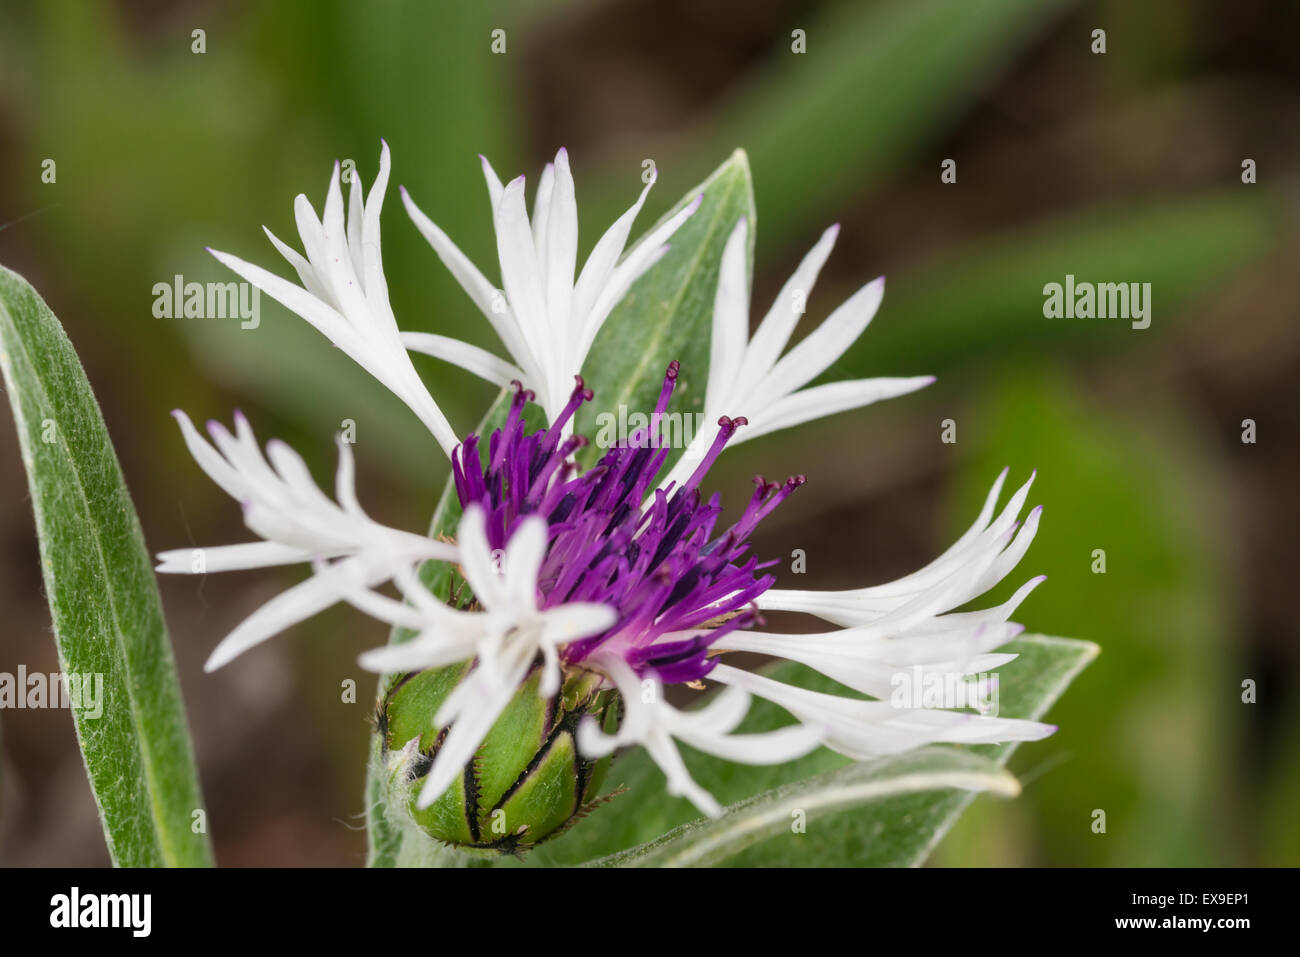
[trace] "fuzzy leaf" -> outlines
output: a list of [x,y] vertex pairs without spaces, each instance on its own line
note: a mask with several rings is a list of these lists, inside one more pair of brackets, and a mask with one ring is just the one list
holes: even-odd
[[97,705],[93,693],[71,703],[77,735],[113,862],[121,866],[198,866],[212,863],[208,837],[191,829],[201,802],[179,686],[156,583],[140,526],[96,400],[72,346],[55,316],[25,280],[0,266],[0,365],[15,418],[35,515],[45,588],[51,609],[60,668],[64,675],[102,676],[102,694]]
[[[651,842],[594,862],[590,866],[623,867],[665,867],[710,866],[727,862],[744,849],[779,835],[790,834],[797,822],[815,831],[814,823],[835,812],[853,809],[859,826],[868,826],[883,838],[900,823],[890,817],[888,799],[914,795],[935,796],[986,791],[1013,798],[1020,791],[1018,781],[993,760],[970,752],[944,747],[931,747],[870,762],[858,763],[777,788],[730,806],[721,816],[684,825]],[[906,826],[916,827],[915,819]]]

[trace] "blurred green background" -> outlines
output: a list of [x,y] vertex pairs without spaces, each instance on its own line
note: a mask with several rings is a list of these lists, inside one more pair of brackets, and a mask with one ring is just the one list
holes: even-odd
[[[561,144],[573,153],[584,248],[637,194],[644,159],[660,170],[642,229],[739,145],[750,152],[757,202],[756,314],[827,223],[842,222],[841,240],[810,302],[805,331],[867,279],[889,275],[882,312],[834,376],[939,374],[925,392],[740,446],[714,473],[728,505],[740,505],[751,474],[808,473],[812,485],[765,524],[759,554],[808,553],[807,576],[783,575],[785,587],[848,587],[886,580],[921,566],[969,522],[998,469],[1038,470],[1043,529],[1010,586],[1040,571],[1050,576],[1016,616],[1032,630],[1098,641],[1104,651],[1052,711],[1061,733],[1015,755],[1025,794],[1013,803],[979,799],[933,858],[943,864],[1151,865],[1300,863],[1300,620],[1294,602],[1299,503],[1300,326],[1296,314],[1300,6],[1286,0],[1073,3],[1044,0],[861,2],[522,0],[515,2],[47,2],[0,9],[0,262],[28,276],[64,323],[96,389],[153,550],[244,539],[237,508],[193,466],[167,413],[177,406],[204,420],[243,407],[264,437],[285,437],[326,477],[341,420],[356,420],[362,500],[380,521],[423,528],[447,471],[445,460],[408,411],[299,320],[264,298],[261,327],[241,332],[236,321],[153,318],[155,282],[227,280],[206,245],[279,269],[261,224],[296,246],[291,199],[302,191],[319,207],[334,159],[352,158],[368,184],[383,135],[394,149],[394,177],[491,277],[497,276],[489,209],[475,154],[488,155],[502,175],[535,174]],[[364,860],[361,784],[373,680],[355,668],[355,653],[383,640],[383,627],[339,608],[209,677],[200,672],[205,655],[235,623],[299,574],[289,571],[162,581],[220,863],[354,865]],[[53,710],[0,713],[0,864],[107,864],[68,714]],[[0,416],[0,671],[56,670],[25,483],[9,416]],[[487,327],[390,196],[383,223],[387,277],[402,328],[450,333],[498,349]],[[1152,325],[1043,319],[1042,287],[1071,273],[1081,280],[1152,283]],[[469,430],[493,389],[431,360],[417,361],[454,425]],[[942,420],[957,422],[957,443],[940,442]],[[957,183],[939,181],[946,158],[957,160]],[[1242,183],[1243,160],[1255,160],[1258,183]],[[1256,422],[1257,443],[1242,442],[1243,419]],[[1106,53],[1092,53],[1094,29],[1106,30]],[[1245,680],[1257,682],[1257,703],[1241,702]],[[1106,811],[1106,834],[1093,833],[1093,810]],[[357,680],[357,703],[342,701],[345,680]],[[505,30],[506,52],[491,52],[494,29]],[[1106,573],[1094,574],[1094,549],[1106,551]]]

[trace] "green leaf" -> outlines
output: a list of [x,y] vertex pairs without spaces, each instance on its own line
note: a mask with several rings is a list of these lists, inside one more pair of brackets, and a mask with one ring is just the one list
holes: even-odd
[[22,278],[0,266],[0,363],[15,418],[35,514],[44,582],[52,614],[60,668],[65,675],[103,676],[101,700],[74,700],[71,712],[113,862],[122,866],[192,866],[212,863],[207,833],[195,833],[191,826],[202,807],[179,687],[153,572],[141,530],[101,415],[73,347],[50,309]]
[[[658,398],[668,364],[675,359],[681,366],[669,411],[686,414],[702,412],[708,369],[713,307],[723,249],[738,220],[748,217],[751,266],[756,222],[751,175],[746,154],[739,149],[704,182],[687,193],[664,218],[701,196],[700,208],[673,234],[670,251],[633,285],[611,314],[596,338],[583,369],[584,378],[596,397],[580,411],[576,431],[596,438],[601,414],[651,413]],[[597,460],[602,451],[595,442],[584,452],[586,466]],[[669,454],[668,467],[679,453],[679,449]]]
[[[836,812],[853,809],[856,825],[869,829],[881,840],[888,841],[901,822],[891,815],[889,799],[915,795],[932,796],[989,791],[1009,798],[1019,794],[1019,783],[995,761],[970,752],[941,747],[931,747],[874,761],[854,764],[766,792],[728,807],[719,818],[688,823],[653,841],[636,848],[593,862],[591,866],[642,867],[712,866],[729,861],[744,849],[791,831],[795,821],[815,832],[814,823]],[[918,819],[908,819],[903,826],[908,829],[917,827]]]
[[[731,863],[760,866],[765,864],[847,866],[911,865],[920,863],[970,800],[970,794],[922,794],[888,800],[894,825],[881,831],[878,817],[850,811],[836,814],[803,836],[786,833],[744,851]],[[612,789],[623,787],[640,798],[619,797],[574,828],[564,840],[538,848],[528,863],[562,865],[603,857],[648,841],[700,816],[688,801],[663,795],[663,775],[643,751],[635,750],[619,758],[608,778]],[[1092,643],[1041,636],[1022,636],[1001,649],[1020,656],[1000,670],[1000,716],[1039,719],[1098,650]],[[824,748],[796,762],[770,767],[740,765],[692,752],[683,755],[694,778],[726,805],[759,793],[851,765],[848,760]],[[816,690],[844,693],[835,683],[799,665],[784,663],[767,672],[774,678]],[[787,712],[767,702],[757,700],[741,731],[754,732],[772,730],[791,721]],[[1003,766],[1016,745],[953,749],[975,752]],[[1041,754],[1052,751],[1052,737],[1032,745]]]

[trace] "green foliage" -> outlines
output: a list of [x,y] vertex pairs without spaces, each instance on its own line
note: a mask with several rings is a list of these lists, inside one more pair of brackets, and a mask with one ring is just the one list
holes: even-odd
[[72,346],[51,310],[22,278],[0,266],[0,365],[15,418],[36,521],[43,577],[53,620],[60,667],[65,676],[102,676],[102,699],[96,704],[93,692],[71,703],[77,735],[113,861],[120,866],[191,866],[211,864],[211,854],[178,682],[154,576],[138,521],[96,401]]
[[[934,796],[957,790],[968,792],[988,791],[1010,798],[1019,793],[1019,783],[995,762],[975,754],[948,748],[930,747],[870,762],[857,763],[759,794],[730,806],[717,818],[685,824],[648,843],[590,863],[596,867],[665,867],[714,866],[732,861],[742,851],[787,835],[795,846],[806,836],[805,826],[822,835],[816,844],[841,843],[849,836],[845,823],[872,834],[876,845],[910,844],[913,837],[928,843],[936,823],[923,813],[934,804]],[[775,866],[826,865],[824,860],[800,854],[796,861],[777,854],[764,853],[765,862]],[[919,814],[898,815],[896,803],[904,798],[916,802]],[[829,828],[821,827],[822,818],[848,809],[852,814]],[[883,863],[909,863],[902,856],[895,862],[877,852]]]

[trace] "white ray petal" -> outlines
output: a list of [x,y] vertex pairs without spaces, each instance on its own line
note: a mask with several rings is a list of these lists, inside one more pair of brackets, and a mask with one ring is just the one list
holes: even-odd
[[[706,392],[710,402],[704,413],[710,420],[730,411],[724,407],[734,394],[733,386],[744,356],[749,332],[749,282],[747,258],[747,221],[742,216],[730,235],[722,255],[713,312],[709,371]],[[739,410],[730,410],[731,414],[739,414]]]
[[516,526],[511,535],[501,563],[501,575],[502,586],[509,596],[509,601],[512,607],[534,613],[537,609],[537,576],[548,546],[548,524],[544,518],[534,515],[525,519]]
[[880,277],[863,287],[839,307],[810,334],[777,362],[756,388],[760,393],[789,394],[801,388],[836,362],[859,337],[876,313],[883,298],[885,279]]
[[487,607],[506,607],[510,599],[505,591],[486,533],[486,519],[483,509],[475,503],[466,508],[458,526],[457,539],[460,554],[462,570],[472,592]]
[[448,337],[428,333],[409,332],[401,334],[401,341],[407,349],[437,358],[457,366],[489,382],[503,387],[514,381],[520,381],[527,387],[537,388],[537,384],[518,367],[479,347]]
[[551,411],[550,405],[555,399],[554,332],[549,318],[536,249],[533,242],[524,200],[525,182],[522,176],[511,181],[505,188],[495,214],[496,236],[504,289],[517,323],[532,354],[537,357],[542,370],[543,386],[539,395],[547,400],[544,404]]
[[781,706],[805,723],[823,727],[823,744],[856,760],[865,760],[934,742],[965,743],[992,743],[1015,740],[1037,740],[1053,732],[1055,727],[1028,720],[995,718],[968,713],[927,709],[899,709],[884,701],[861,701],[803,689],[721,664],[711,672],[711,677],[725,684],[741,688]]
[[594,246],[579,275],[574,290],[573,311],[574,317],[585,317],[590,313],[596,297],[610,277],[626,245],[632,226],[656,180],[653,176],[642,190],[634,204],[613,223]]
[[474,689],[463,697],[467,703],[452,721],[447,735],[439,749],[417,800],[417,807],[422,809],[429,806],[464,772],[464,768],[511,699],[525,676],[529,663],[525,662],[506,673],[499,682],[484,679],[482,666],[471,672],[458,688]]
[[[235,545],[174,549],[161,552],[156,556],[160,563],[155,570],[160,573],[199,574],[277,566],[307,562],[319,557],[335,557],[331,555],[324,555],[276,542],[262,541]],[[194,565],[201,559],[202,567],[196,571]]]
[[[533,240],[539,263],[547,264],[547,231],[555,182],[555,163],[546,163],[539,180],[534,201],[534,209],[532,220]],[[543,269],[543,282],[546,283],[546,273]]]
[[204,666],[206,672],[214,671],[264,641],[335,604],[340,600],[337,583],[328,575],[314,575],[305,581],[294,586],[267,602],[235,628],[213,651]]
[[488,187],[491,205],[494,213],[500,204],[503,192],[502,182],[485,156],[480,153],[479,157],[483,174]]
[[554,183],[546,228],[546,242],[544,251],[539,251],[538,258],[545,275],[545,291],[551,323],[552,334],[558,337],[559,343],[567,343],[573,335],[571,316],[571,309],[574,287],[578,239],[578,218],[573,178],[570,169],[567,150],[561,149],[556,156],[554,166]]
[[197,431],[187,414],[180,410],[175,410],[171,413],[181,429],[185,444],[198,465],[216,484],[232,498],[238,501],[246,500],[250,494],[249,481],[227,462]]
[[408,215],[447,268],[487,319],[516,363],[535,380],[540,380],[540,363],[525,339],[512,312],[499,297],[497,288],[493,286],[436,224],[417,207],[406,190],[402,188],[401,195]]
[[901,378],[878,378],[829,383],[803,390],[780,398],[766,405],[759,404],[755,411],[745,411],[744,405],[739,408],[749,418],[750,426],[737,432],[733,444],[745,441],[822,418],[914,392],[935,382],[933,375]]
[[778,294],[754,335],[745,353],[743,365],[734,386],[733,395],[748,396],[770,369],[775,365],[786,346],[800,318],[806,310],[807,301],[823,266],[831,253],[839,232],[837,224],[826,229],[813,248],[804,258]]

